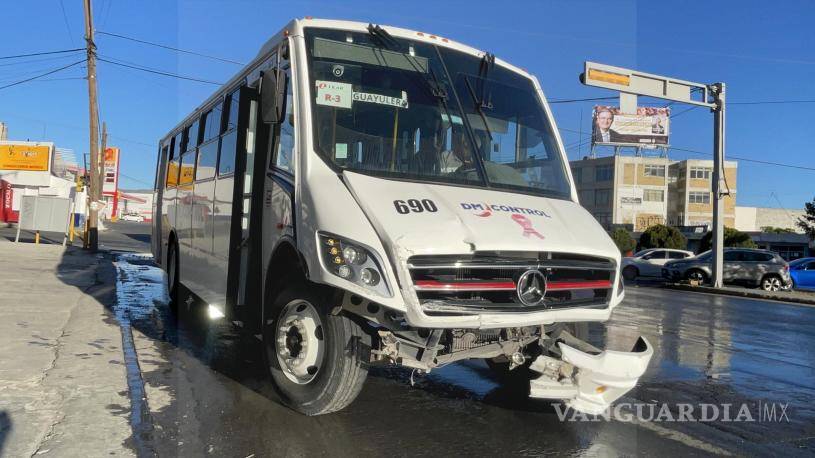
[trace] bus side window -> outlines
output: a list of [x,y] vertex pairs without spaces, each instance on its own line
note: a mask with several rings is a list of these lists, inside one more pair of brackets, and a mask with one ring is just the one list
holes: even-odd
[[198,155],[198,164],[196,170],[196,180],[206,180],[214,177],[217,165],[218,145],[219,147],[218,137],[220,133],[222,108],[220,103],[216,105],[202,117],[203,123],[201,128],[203,132],[203,138]]
[[178,184],[179,172],[180,168],[179,163],[181,148],[182,133],[180,132],[173,139],[170,146],[167,165],[166,184],[167,189],[175,188]]
[[234,172],[235,164],[235,157],[237,145],[237,128],[239,109],[240,89],[236,89],[227,97],[226,106],[223,114],[226,118],[223,123],[224,127],[224,132],[222,136],[220,154],[218,165],[218,175],[226,175]]
[[295,149],[295,115],[293,109],[293,99],[292,88],[290,82],[290,70],[286,68],[285,73],[281,72],[285,77],[281,79],[280,84],[286,84],[286,99],[284,105],[283,120],[279,127],[279,131],[277,141],[277,146],[272,162],[275,168],[294,174],[295,172],[295,161],[294,157]]

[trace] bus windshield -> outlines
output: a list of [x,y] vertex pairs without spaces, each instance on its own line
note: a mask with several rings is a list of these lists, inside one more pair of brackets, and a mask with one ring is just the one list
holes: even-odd
[[530,79],[499,65],[490,65],[476,57],[447,48],[401,39],[328,29],[306,28],[306,38],[311,79],[314,140],[318,154],[338,168],[372,175],[428,182],[452,183],[514,190],[565,199],[571,198],[565,166],[560,155],[552,127]]

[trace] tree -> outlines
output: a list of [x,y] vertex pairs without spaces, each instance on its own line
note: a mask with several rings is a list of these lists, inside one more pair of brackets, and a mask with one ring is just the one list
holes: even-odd
[[[749,234],[730,227],[724,227],[724,241],[723,245],[726,247],[756,248],[757,246],[751,238]],[[711,249],[712,245],[712,232],[709,231],[704,235],[700,241],[700,246],[699,251],[703,252]]]
[[687,241],[680,231],[673,227],[660,224],[648,227],[642,234],[640,238],[640,249],[659,248],[685,249],[687,245]]
[[802,229],[810,238],[810,239],[815,240],[815,197],[811,202],[805,203],[805,215],[799,218],[797,222],[798,227]]
[[761,231],[764,233],[783,234],[788,233],[794,233],[793,229],[777,227],[770,226],[766,226],[761,228]]
[[636,246],[636,242],[626,230],[622,228],[615,228],[611,233],[611,237],[616,245],[623,255],[633,250]]

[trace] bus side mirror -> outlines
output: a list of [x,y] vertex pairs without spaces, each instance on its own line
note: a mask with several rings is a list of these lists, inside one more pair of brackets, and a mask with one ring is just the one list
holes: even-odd
[[273,124],[280,122],[280,103],[281,98],[277,80],[273,71],[268,71],[263,73],[261,80],[261,118],[264,123]]

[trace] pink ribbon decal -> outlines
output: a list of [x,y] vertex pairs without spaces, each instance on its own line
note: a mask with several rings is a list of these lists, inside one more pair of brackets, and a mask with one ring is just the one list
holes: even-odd
[[540,239],[544,239],[544,236],[535,230],[533,227],[532,221],[527,217],[523,215],[519,214],[512,214],[511,217],[514,221],[522,227],[524,231],[523,236],[529,238],[532,234]]

